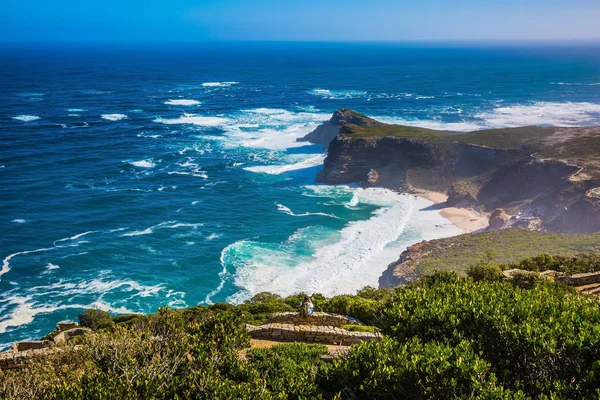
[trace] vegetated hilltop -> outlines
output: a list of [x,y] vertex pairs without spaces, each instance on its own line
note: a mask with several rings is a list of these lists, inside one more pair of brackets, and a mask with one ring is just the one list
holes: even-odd
[[557,256],[573,256],[581,253],[596,252],[600,251],[600,233],[590,234],[567,234],[535,231],[516,228],[510,228],[492,231],[465,234],[447,238],[421,242],[411,246],[401,254],[399,260],[390,264],[379,279],[379,286],[383,288],[395,287],[436,271],[454,271],[463,276],[470,266],[491,255],[494,262],[501,264],[511,264],[540,253],[545,253]]
[[[314,295],[315,308],[352,316],[379,328],[384,340],[360,343],[328,364],[320,356],[328,351],[323,345],[291,343],[265,348],[248,349],[250,338],[244,323],[261,323],[274,312],[292,310],[298,306],[299,297],[282,298],[264,292],[242,305],[217,304],[181,310],[162,309],[155,315],[118,317],[96,325],[96,330],[64,345],[60,351],[21,370],[7,370],[0,379],[0,398],[17,399],[359,399],[391,398],[446,399],[452,398],[505,399],[553,398],[596,399],[600,393],[598,362],[600,356],[600,308],[595,298],[532,273],[510,279],[504,278],[495,264],[479,264],[470,270],[469,277],[461,278],[452,273],[437,273],[396,289],[364,289],[354,296],[346,295],[329,299]],[[532,271],[554,264],[551,257],[544,256],[526,263]],[[600,268],[600,262],[594,259],[594,268]]]
[[324,124],[337,127],[338,135],[330,142],[324,168],[316,177],[319,182],[333,184],[362,182],[367,185],[403,190],[421,189],[448,192],[451,205],[478,207],[487,213],[501,207],[509,217],[507,224],[559,232],[588,233],[600,231],[600,127],[563,128],[555,127],[527,127],[485,130],[467,133],[455,133],[415,127],[385,124],[374,124],[371,119],[353,111],[353,122],[339,125],[339,118],[334,118]]

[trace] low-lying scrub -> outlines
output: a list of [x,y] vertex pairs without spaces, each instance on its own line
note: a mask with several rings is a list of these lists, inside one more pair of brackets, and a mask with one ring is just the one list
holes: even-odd
[[[344,313],[370,324],[384,334],[382,342],[363,342],[329,364],[319,357],[328,350],[323,345],[282,344],[269,349],[248,349],[250,341],[245,322],[260,323],[274,312],[297,310],[300,296],[284,297],[262,294],[241,305],[218,304],[180,310],[160,309],[158,313],[142,318],[119,318],[117,324],[82,337],[82,345],[16,371],[7,371],[0,381],[0,398],[13,399],[358,399],[380,398],[439,399],[457,398],[504,399],[547,398],[596,399],[600,394],[600,308],[595,298],[577,293],[543,278],[516,284],[514,280],[499,279],[497,266],[488,260],[474,267],[473,277],[460,277],[453,273],[437,273],[393,290],[365,289],[355,296],[314,297],[317,310]],[[543,256],[536,261],[527,261],[530,270],[545,269],[549,261]]]

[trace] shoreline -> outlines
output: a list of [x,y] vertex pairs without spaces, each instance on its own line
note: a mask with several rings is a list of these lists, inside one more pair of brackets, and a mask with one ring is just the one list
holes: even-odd
[[472,209],[452,207],[447,207],[446,203],[448,196],[444,193],[425,190],[417,190],[412,193],[418,196],[433,202],[436,207],[440,212],[441,216],[449,221],[454,225],[461,230],[463,234],[479,231],[487,228],[489,224],[489,215]]

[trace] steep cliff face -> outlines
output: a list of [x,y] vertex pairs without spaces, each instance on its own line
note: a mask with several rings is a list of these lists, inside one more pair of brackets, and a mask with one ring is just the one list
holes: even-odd
[[330,145],[328,153],[324,163],[324,169],[320,171],[316,181],[324,183],[337,184],[367,181],[369,171],[374,170],[378,172],[378,179],[374,184],[380,186],[390,186],[403,187],[406,181],[406,171],[410,168],[437,168],[442,166],[443,161],[435,155],[435,146],[413,138],[354,138],[349,135],[338,135]]
[[316,144],[328,145],[336,136],[340,132],[340,128],[349,124],[367,127],[384,125],[382,123],[352,110],[343,108],[336,111],[330,119],[319,126],[312,132],[296,140],[299,142],[307,141]]

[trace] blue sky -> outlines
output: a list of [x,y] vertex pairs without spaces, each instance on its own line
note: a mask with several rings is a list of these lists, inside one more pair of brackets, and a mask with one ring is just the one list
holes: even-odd
[[502,1],[482,0],[305,0],[299,1],[277,0],[221,0],[217,1],[193,0],[3,0],[0,4],[0,41],[194,41],[217,40],[284,40],[329,41],[389,40],[406,41],[422,40],[431,41],[479,41],[500,40],[515,41],[600,39],[600,0],[506,0]]

